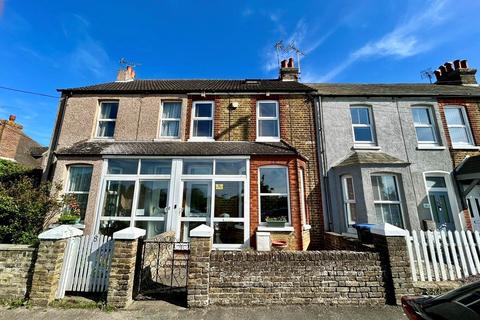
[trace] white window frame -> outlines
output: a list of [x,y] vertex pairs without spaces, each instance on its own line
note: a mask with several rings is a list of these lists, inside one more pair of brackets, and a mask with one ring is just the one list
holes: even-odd
[[299,196],[300,194],[300,203],[301,221],[302,225],[306,225],[307,223],[306,207],[305,198],[305,171],[302,167],[299,171],[299,175],[300,181],[299,185],[300,189]]
[[[374,207],[374,209],[376,204],[398,204],[400,209],[400,213],[402,222],[402,227],[405,228],[405,222],[403,210],[402,199],[402,195],[400,190],[398,181],[398,177],[396,174],[392,173],[391,174],[387,173],[382,173],[380,174],[371,174],[371,178],[378,176],[382,177],[383,176],[391,176],[394,178],[395,186],[397,193],[398,200],[397,201],[387,200],[375,200],[372,193]],[[379,223],[385,223],[382,213],[382,222],[377,221],[377,225]],[[372,192],[374,187],[372,182]],[[375,217],[376,215],[376,208],[375,210]]]
[[[99,101],[99,110],[97,119],[96,124],[95,135],[95,139],[105,139],[109,140],[114,139],[115,134],[115,130],[114,130],[114,134],[111,136],[99,136],[99,130],[100,122],[115,122],[115,128],[116,130],[116,122],[118,117],[119,105],[119,101],[117,100],[101,100],[103,101]],[[99,118],[101,117],[102,105],[105,103],[116,103],[117,105],[117,118]]]
[[[289,173],[289,167],[281,165],[266,165],[258,168],[257,175],[258,173],[258,213],[259,225],[266,226],[267,222],[262,222],[261,207],[261,200],[262,196],[287,196],[288,208],[288,220],[285,224],[285,226],[292,227],[291,207],[290,196]],[[287,188],[287,193],[261,193],[261,169],[267,168],[269,168],[267,169],[275,168],[284,170],[286,174]]]
[[[362,146],[376,146],[377,144],[376,140],[376,136],[374,128],[374,124],[373,111],[371,106],[367,105],[351,105],[349,109],[351,120],[352,128],[353,140],[355,145]],[[351,110],[354,109],[367,109],[368,111],[370,123],[368,125],[364,124],[354,124],[351,115]],[[369,128],[370,130],[371,135],[372,139],[371,141],[357,141],[355,135],[355,128]]]
[[[272,100],[259,100],[256,104],[256,113],[257,117],[256,122],[256,141],[261,141],[276,142],[280,141],[280,124],[279,109],[279,105],[278,101]],[[278,136],[260,136],[259,134],[260,128],[259,123],[264,120],[275,120],[277,125],[277,128]],[[276,106],[276,116],[274,117],[264,117],[266,116],[261,117],[260,114],[260,104],[262,104],[263,103],[274,103]]]
[[[345,174],[347,175],[342,175],[341,179],[342,189],[342,194],[343,206],[345,218],[345,224],[348,232],[351,233],[355,233],[355,229],[351,226],[357,222],[355,221],[352,222],[354,223],[350,223],[351,208],[350,207],[351,203],[356,205],[356,197],[355,188],[353,180],[353,176],[349,174]],[[347,179],[351,179],[352,181],[353,195],[353,199],[349,199],[348,195],[347,180]]]
[[[419,145],[426,146],[437,146],[439,145],[439,141],[437,133],[437,129],[433,108],[430,106],[412,106],[411,109],[412,120],[414,125],[417,142]],[[417,123],[416,124],[413,114],[413,110],[416,109],[426,109],[430,120],[430,125]],[[434,139],[433,141],[420,141],[418,137],[416,129],[418,128],[429,128],[433,131]]]
[[[161,139],[172,140],[176,140],[180,139],[181,132],[182,126],[181,128],[182,120],[182,101],[180,100],[165,100],[161,102],[160,112],[159,117],[160,117],[158,133],[158,138]],[[180,103],[180,114],[179,118],[163,118],[163,114],[164,104],[167,103]],[[174,121],[178,122],[178,134],[175,136],[163,136],[162,134],[163,122],[166,121],[172,122]]]
[[[93,176],[93,165],[87,164],[70,164],[69,166],[68,164],[67,175],[67,183],[65,184],[64,193],[65,195],[76,194],[85,194],[89,195],[92,181],[90,183],[89,190],[87,191],[72,191],[70,190],[71,182],[71,168],[74,167],[87,167],[92,169],[91,176],[91,180]],[[86,210],[88,207],[88,202],[89,200],[87,198],[87,206]]]
[[[215,102],[213,101],[194,101],[192,105],[191,115],[190,132],[190,136],[189,140],[196,141],[213,141],[214,139],[215,125],[214,121],[215,115]],[[200,137],[194,136],[194,124],[195,120],[207,120],[211,121],[212,125],[212,132],[210,137]],[[199,104],[205,104],[207,103],[211,104],[211,117],[197,117],[195,116],[196,110],[196,105]]]
[[[469,123],[469,119],[464,106],[460,105],[448,105],[444,107],[445,119],[447,126],[449,130],[450,140],[452,144],[453,147],[470,147],[475,146],[474,142],[471,128]],[[446,112],[447,109],[457,109],[459,110],[464,122],[464,125],[456,125],[458,124],[453,125],[449,124],[447,119]],[[450,133],[450,128],[461,128],[466,130],[467,138],[469,142],[467,143],[455,143],[452,138],[452,136]]]

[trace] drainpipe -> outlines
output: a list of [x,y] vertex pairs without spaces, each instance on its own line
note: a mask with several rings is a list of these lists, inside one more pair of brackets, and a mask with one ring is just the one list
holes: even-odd
[[322,196],[322,203],[324,214],[324,218],[329,231],[333,231],[333,220],[331,206],[331,202],[327,172],[327,156],[325,150],[325,137],[323,131],[323,125],[324,121],[323,119],[322,96],[317,95],[315,101],[315,109],[314,107],[315,115],[316,133],[318,149],[317,150],[317,157],[319,160],[318,168],[320,173],[321,192]]
[[58,110],[53,134],[52,135],[50,146],[48,151],[46,167],[43,175],[42,180],[51,180],[51,175],[52,171],[51,169],[54,158],[54,152],[58,145],[58,141],[60,133],[61,128],[63,123],[65,109],[66,103],[68,99],[72,94],[63,92],[60,98]]

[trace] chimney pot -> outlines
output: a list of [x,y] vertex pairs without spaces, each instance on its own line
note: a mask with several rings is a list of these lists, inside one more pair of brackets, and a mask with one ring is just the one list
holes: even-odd
[[287,60],[282,60],[281,63],[281,68],[286,68],[287,66]]
[[454,69],[456,70],[460,69],[460,60],[458,59],[453,61]]
[[444,66],[445,66],[447,72],[449,72],[453,71],[452,63],[448,62],[445,62]]
[[294,61],[293,57],[290,57],[288,61],[288,67],[290,68],[294,68]]
[[14,115],[10,115],[9,118],[9,122],[15,122],[16,118],[16,116]]
[[466,68],[464,69],[468,68],[468,64],[466,59],[462,60],[461,59],[460,64],[461,68]]
[[434,71],[434,73],[436,77],[437,81],[439,81],[442,74],[440,70],[438,69]]

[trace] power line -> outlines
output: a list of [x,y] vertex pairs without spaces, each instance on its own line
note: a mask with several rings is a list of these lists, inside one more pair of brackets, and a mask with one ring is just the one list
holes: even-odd
[[8,87],[0,86],[0,89],[8,90],[22,93],[34,95],[46,97],[58,99],[59,98],[58,96],[54,96],[46,94],[29,91],[12,88]]

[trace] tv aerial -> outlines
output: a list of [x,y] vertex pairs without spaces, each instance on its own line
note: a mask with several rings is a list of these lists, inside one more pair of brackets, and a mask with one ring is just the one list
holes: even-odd
[[431,68],[430,68],[420,71],[421,79],[428,79],[431,85],[434,74],[434,73]]
[[134,67],[141,66],[141,64],[139,63],[134,62],[130,61],[129,61],[125,58],[122,57],[119,62],[120,65],[125,68],[126,67],[131,66],[129,67]]

